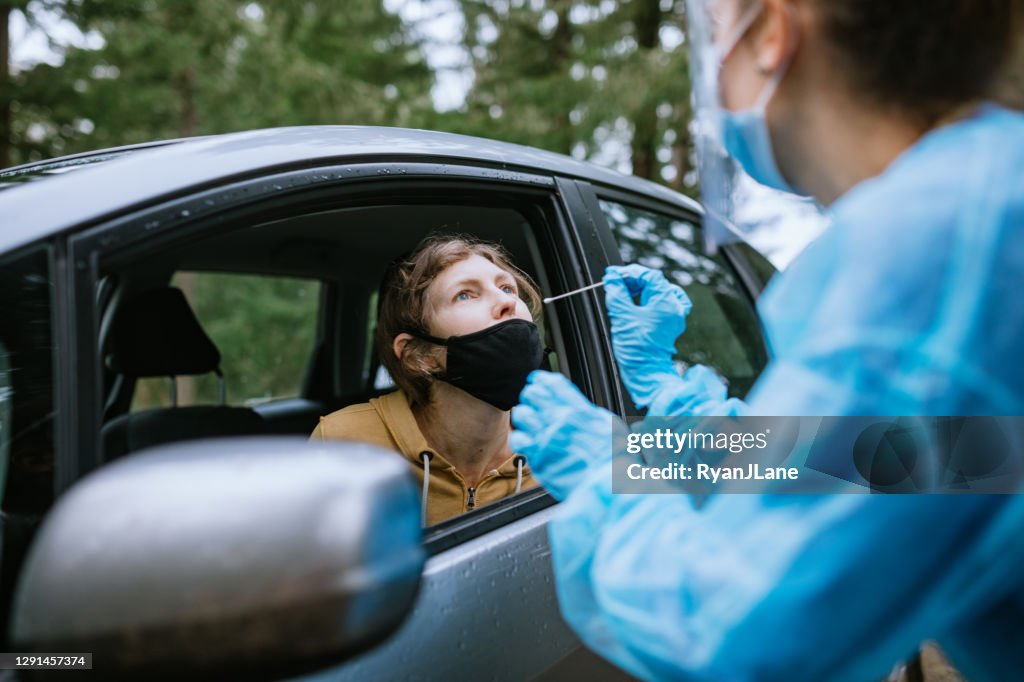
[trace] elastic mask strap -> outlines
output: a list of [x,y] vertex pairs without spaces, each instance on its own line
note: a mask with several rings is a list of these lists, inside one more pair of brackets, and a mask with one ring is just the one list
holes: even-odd
[[752,25],[763,8],[762,0],[759,0],[748,9],[741,17],[739,21],[727,39],[723,41],[721,47],[715,47],[718,54],[718,60],[720,64],[725,61]]
[[448,339],[443,339],[429,335],[411,331],[407,331],[407,333],[415,338],[435,344],[435,345],[448,346]]
[[[448,347],[448,340],[436,337],[426,334],[422,334],[411,331],[406,332],[416,339],[444,347]],[[440,372],[432,374],[434,379],[442,380],[446,380],[446,372]]]
[[752,109],[759,112],[764,112],[771,99],[774,95],[787,71],[793,56],[789,56],[772,75],[759,95]]

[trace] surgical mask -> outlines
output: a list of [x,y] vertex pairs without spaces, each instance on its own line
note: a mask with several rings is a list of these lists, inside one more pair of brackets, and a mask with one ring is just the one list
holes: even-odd
[[446,370],[438,378],[503,411],[510,410],[518,401],[519,395],[525,386],[528,375],[546,364],[546,353],[536,324],[522,319],[511,319],[470,334],[454,336],[444,339],[422,334],[412,334],[416,337],[447,348]]
[[[723,147],[729,155],[735,159],[749,176],[759,183],[774,189],[798,195],[804,194],[786,182],[778,168],[766,119],[766,109],[789,67],[788,57],[765,85],[752,108],[737,112],[730,111],[723,106],[719,107],[718,115],[719,135]],[[742,18],[731,36],[719,50],[719,69],[751,26],[762,9],[761,3],[757,3]]]

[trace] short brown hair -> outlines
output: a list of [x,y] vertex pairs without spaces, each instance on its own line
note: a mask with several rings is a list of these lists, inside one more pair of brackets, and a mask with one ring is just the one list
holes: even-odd
[[434,380],[428,358],[435,345],[415,337],[407,343],[400,358],[393,352],[393,340],[401,333],[428,334],[426,290],[436,277],[450,266],[474,255],[479,255],[514,276],[519,293],[535,320],[539,320],[542,310],[540,294],[532,279],[512,263],[509,254],[502,246],[465,235],[437,234],[426,237],[409,255],[393,262],[384,277],[379,296],[375,344],[380,361],[413,406],[423,406],[429,402],[431,385]]
[[819,15],[824,36],[831,47],[836,64],[845,72],[854,91],[880,105],[895,110],[924,127],[930,127],[959,106],[972,101],[992,96],[1014,50],[1021,28],[1022,0],[811,0]]

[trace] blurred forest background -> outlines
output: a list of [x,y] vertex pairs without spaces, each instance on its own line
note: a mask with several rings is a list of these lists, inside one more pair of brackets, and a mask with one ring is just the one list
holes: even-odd
[[[266,127],[309,124],[365,124],[416,127],[473,134],[541,147],[623,170],[693,194],[697,181],[691,165],[689,87],[683,30],[683,0],[201,0],[0,0],[0,168],[68,153],[144,141]],[[1005,89],[1007,99],[1024,105],[1024,55]]]
[[[471,134],[545,148],[647,178],[694,196],[697,190],[690,133],[689,75],[683,28],[685,0],[0,0],[0,168],[65,154],[139,142],[267,127],[314,124],[362,124],[414,127]],[[224,360],[230,402],[295,395],[315,330],[303,324],[315,311],[318,283],[263,280],[225,280],[199,273],[179,273],[176,279],[219,347],[246,350]],[[1005,100],[1024,106],[1024,54],[1004,88]],[[178,383],[186,405],[195,397],[216,397],[215,381]],[[165,401],[166,385],[155,383],[140,390],[138,407]],[[285,329],[283,338],[261,332],[264,348],[246,344],[254,330]],[[665,236],[652,226],[644,238],[654,246]]]
[[[681,23],[683,0],[229,0],[0,0],[0,57],[6,80],[0,90],[0,167],[67,153],[143,141],[265,127],[310,124],[369,124],[426,128],[478,135],[532,145],[591,160],[683,189],[696,185],[690,165],[688,76]],[[10,39],[26,28],[49,39],[49,57],[43,62],[23,63]]]

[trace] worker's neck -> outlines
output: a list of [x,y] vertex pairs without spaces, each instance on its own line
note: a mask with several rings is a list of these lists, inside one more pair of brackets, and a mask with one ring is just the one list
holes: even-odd
[[833,92],[826,93],[785,128],[792,142],[790,147],[799,151],[792,161],[792,176],[798,187],[814,197],[824,206],[828,206],[861,182],[883,173],[896,158],[918,141],[927,130],[901,117],[863,105],[850,97]]

